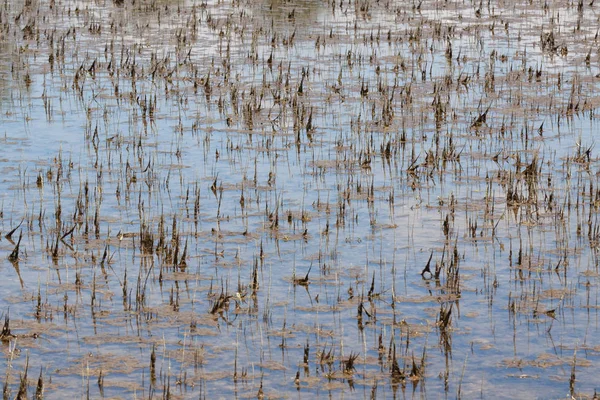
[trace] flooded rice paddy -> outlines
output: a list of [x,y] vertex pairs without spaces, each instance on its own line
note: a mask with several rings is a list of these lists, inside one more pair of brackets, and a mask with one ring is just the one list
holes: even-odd
[[595,137],[600,127],[600,51],[597,4],[571,1],[312,1],[24,0],[0,4],[0,248],[1,380],[4,398],[307,398],[594,398],[600,369],[600,159]]

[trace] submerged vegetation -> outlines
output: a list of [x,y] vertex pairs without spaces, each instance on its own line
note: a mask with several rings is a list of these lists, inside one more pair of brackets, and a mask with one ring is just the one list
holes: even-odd
[[446,397],[595,398],[600,355],[599,331],[600,165],[594,135],[599,127],[600,59],[596,5],[582,2],[501,1],[497,2],[335,0],[181,1],[159,0],[21,0],[0,3],[0,265],[3,327],[0,334],[3,398],[64,398],[64,394],[93,398],[273,398],[311,395],[360,398]]

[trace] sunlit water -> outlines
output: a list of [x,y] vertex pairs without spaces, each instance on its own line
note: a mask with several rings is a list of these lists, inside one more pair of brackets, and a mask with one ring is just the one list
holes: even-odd
[[[265,2],[261,3],[81,2],[3,4],[0,67],[0,182],[3,315],[10,316],[11,333],[2,341],[4,380],[13,399],[28,363],[28,395],[34,395],[41,370],[44,398],[85,397],[223,397],[437,397],[530,398],[593,397],[598,369],[598,165],[595,145],[598,59],[593,5],[502,2],[494,7],[448,2],[410,4],[376,3]],[[142,252],[141,231],[151,234],[152,252]],[[431,255],[431,272],[442,266],[438,279],[423,270]],[[392,374],[394,346],[402,377]],[[214,308],[221,294],[231,296],[228,304]],[[18,260],[10,257],[22,233]],[[346,368],[348,358],[357,355],[353,368]],[[310,269],[308,286],[301,282]]]

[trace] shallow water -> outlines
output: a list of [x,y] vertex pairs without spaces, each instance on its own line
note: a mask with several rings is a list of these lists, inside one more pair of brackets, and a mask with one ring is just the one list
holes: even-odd
[[[598,65],[595,8],[587,4],[504,2],[491,6],[457,2],[396,3],[392,2],[136,2],[32,2],[2,5],[0,45],[0,228],[2,313],[9,319],[10,334],[3,334],[1,369],[9,399],[18,395],[21,375],[31,398],[41,377],[44,398],[103,397],[245,398],[250,397],[479,397],[526,398],[593,397],[598,367],[598,175],[596,150]],[[421,274],[431,256],[430,273]]]

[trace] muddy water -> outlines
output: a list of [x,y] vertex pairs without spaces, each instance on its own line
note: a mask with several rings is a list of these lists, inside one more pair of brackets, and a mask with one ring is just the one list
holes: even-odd
[[2,377],[7,399],[17,396],[116,398],[151,397],[195,398],[300,397],[486,397],[523,398],[593,397],[598,367],[598,221],[597,94],[598,84],[597,21],[594,4],[507,2],[492,4],[437,2],[398,4],[391,2],[126,2],[10,2],[0,8],[0,223],[2,259]]

